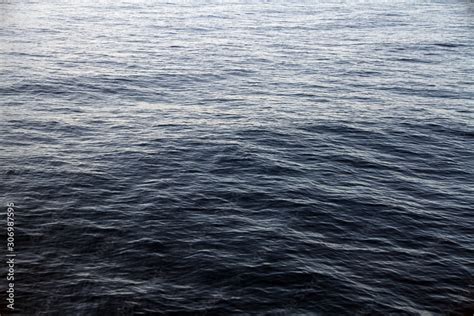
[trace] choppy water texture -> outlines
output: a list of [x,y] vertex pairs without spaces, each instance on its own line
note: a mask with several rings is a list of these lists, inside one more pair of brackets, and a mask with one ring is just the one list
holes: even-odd
[[[394,2],[252,2],[74,1],[19,1],[0,1],[1,184],[2,202],[16,202],[17,238],[16,305],[23,315],[135,315],[156,313],[222,315],[245,314],[292,315],[440,315],[472,313],[474,258],[473,55],[474,3],[460,1]],[[5,309],[5,293],[2,289],[0,305]]]

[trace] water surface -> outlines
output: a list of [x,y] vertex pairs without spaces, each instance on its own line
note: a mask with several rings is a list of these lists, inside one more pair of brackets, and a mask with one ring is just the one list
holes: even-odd
[[474,237],[473,48],[474,7],[470,1],[356,1],[352,2],[294,1],[204,1],[19,1],[0,2],[0,189],[3,203],[16,203],[17,253],[16,305],[22,315],[141,315],[162,313],[180,315],[222,315],[245,314],[290,315],[438,315],[473,312]]

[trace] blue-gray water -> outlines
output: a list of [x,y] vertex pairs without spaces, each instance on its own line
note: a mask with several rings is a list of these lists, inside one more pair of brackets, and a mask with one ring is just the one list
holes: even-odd
[[[187,1],[0,1],[0,189],[3,204],[16,203],[16,307],[21,315],[145,315],[161,313],[179,315],[443,315],[472,313],[474,260],[474,90],[474,3],[463,1],[361,1],[353,2],[249,1],[232,3]],[[1,264],[1,310],[5,310],[5,264]]]

